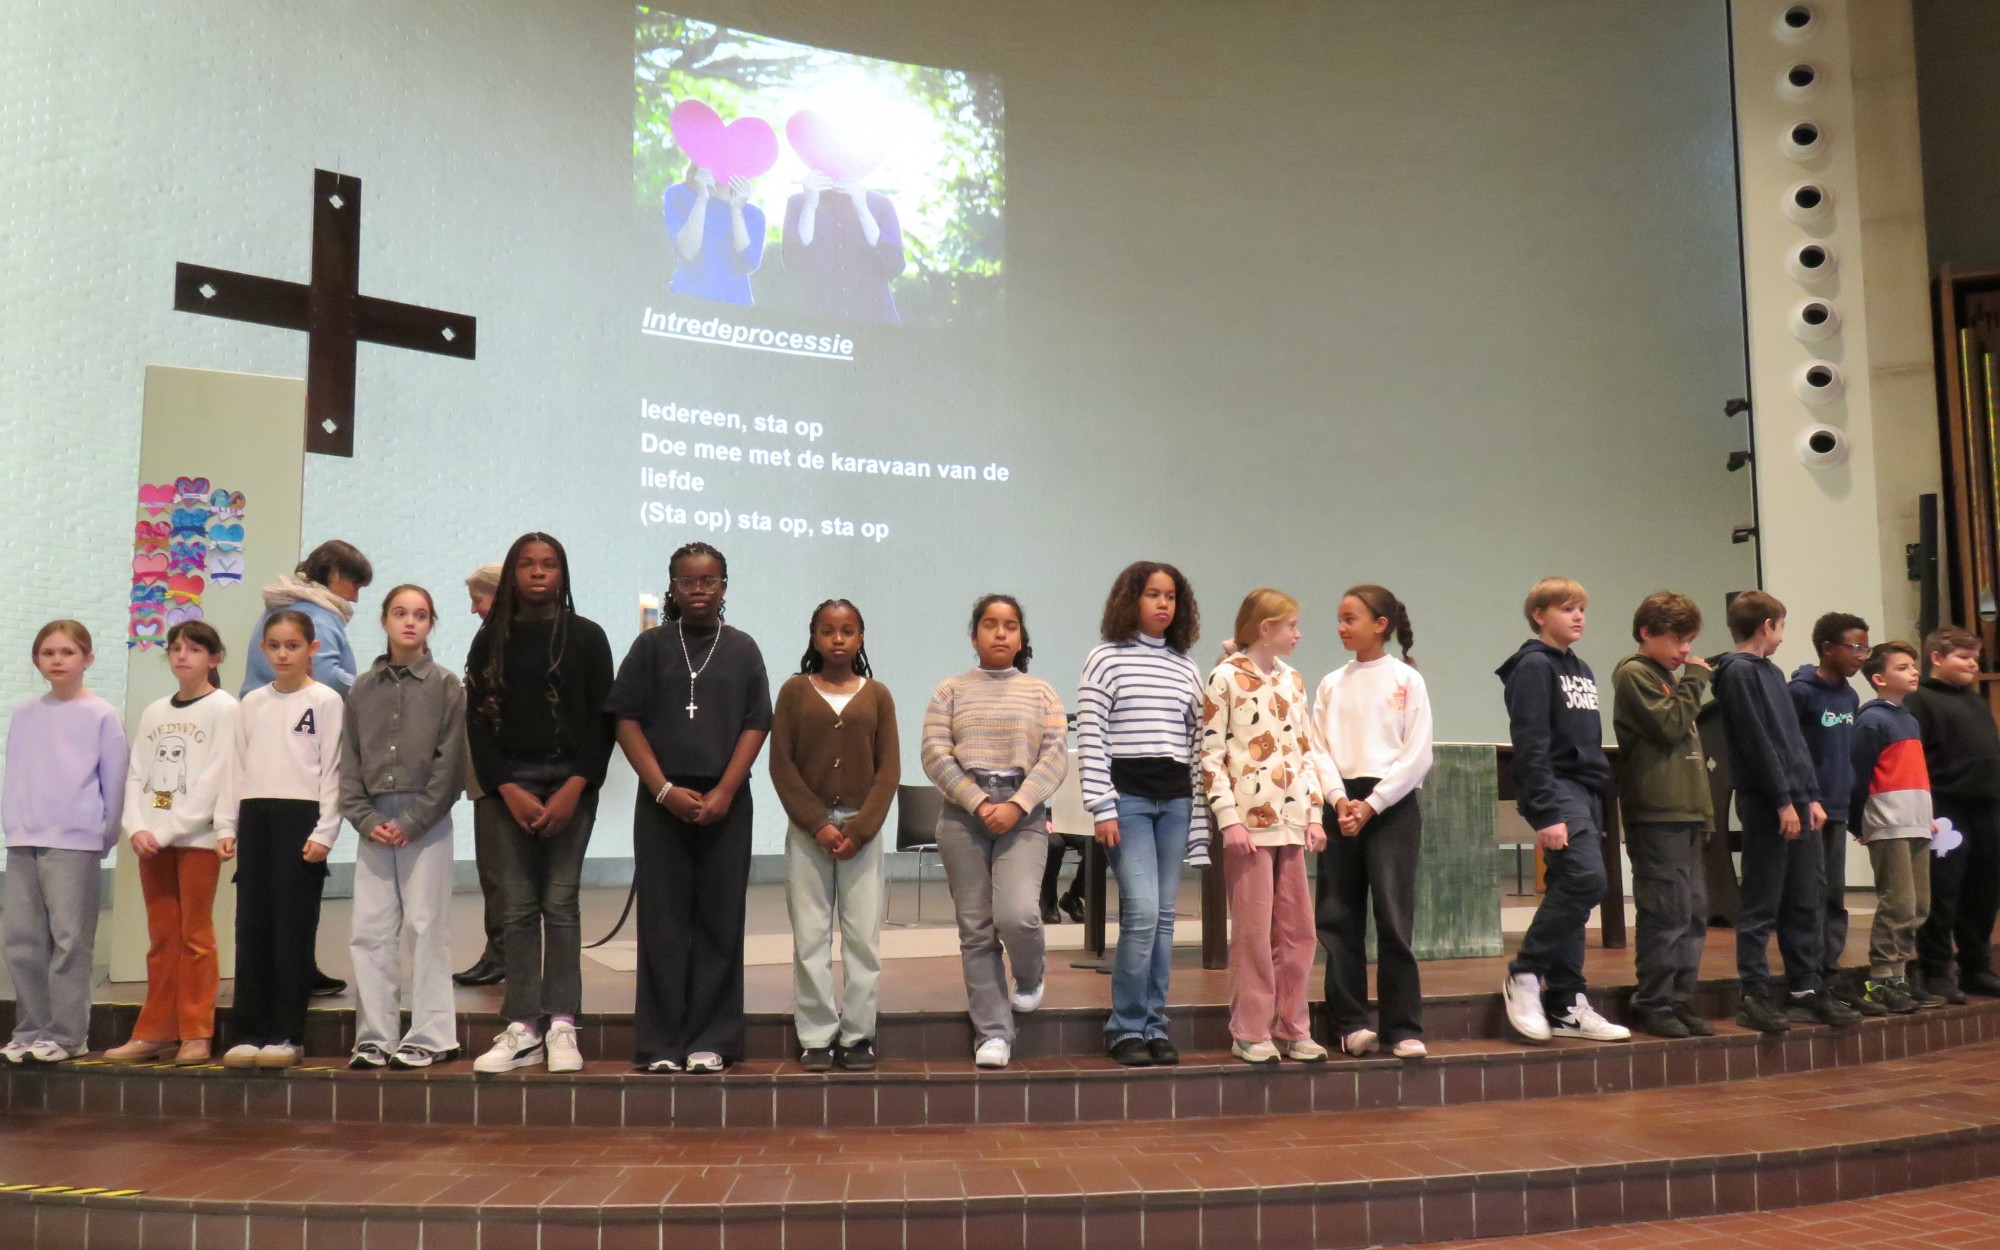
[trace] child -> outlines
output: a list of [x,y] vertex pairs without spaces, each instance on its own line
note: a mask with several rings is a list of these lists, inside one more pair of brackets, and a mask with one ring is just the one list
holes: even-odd
[[311,676],[317,644],[312,620],[301,611],[281,608],[266,615],[261,646],[274,680],[244,696],[239,713],[235,760],[237,810],[217,812],[218,847],[224,859],[239,855],[234,1012],[237,1043],[222,1058],[226,1068],[289,1068],[303,1055],[305,1015],[314,967],[314,945],[327,857],[338,835],[341,739],[345,709],[341,693]]
[[[1990,938],[2000,906],[2000,736],[1984,694],[1976,686],[1982,645],[1976,635],[1956,627],[1944,627],[1923,640],[1931,671],[1904,705],[1920,722],[1936,817],[1950,821],[1963,837],[1963,848],[1931,860],[1931,907],[1917,939],[1925,989],[1953,1003],[1963,1002],[1967,992],[2000,997],[2000,979],[1991,968]],[[1959,977],[1955,985],[1950,977],[1955,947]]]
[[[340,758],[341,812],[362,838],[356,857],[350,946],[357,994],[356,1041],[349,1067],[421,1069],[459,1056],[450,973],[448,914],[453,875],[452,807],[462,790],[464,693],[456,676],[432,662],[427,641],[436,618],[432,598],[421,586],[405,585],[392,589],[383,601],[382,622],[389,648],[357,681],[348,697]],[[414,940],[409,991],[410,1029],[398,1039],[397,985],[405,932]]]
[[[1036,898],[1047,849],[1047,804],[1067,774],[1066,715],[1059,696],[1047,682],[1026,675],[1032,648],[1022,609],[1012,595],[988,594],[974,604],[970,631],[979,667],[939,683],[925,712],[920,756],[927,775],[946,797],[937,825],[937,842],[956,911],[969,1012],[977,1038],[974,1060],[980,1068],[1005,1068],[1011,1059],[1015,1014],[1036,1011],[1044,996],[1045,940]],[[1007,963],[1012,963],[1014,990],[1007,987]]]
[[[1814,764],[1825,821],[1819,832],[1823,881],[1821,916],[1821,987],[1827,994],[1864,1015],[1883,1015],[1882,1009],[1840,982],[1839,967],[1847,940],[1848,916],[1845,905],[1847,837],[1850,827],[1849,797],[1855,786],[1852,764],[1855,716],[1861,701],[1850,683],[1869,654],[1868,624],[1861,617],[1833,611],[1816,620],[1811,637],[1818,663],[1800,665],[1788,686],[1800,726]],[[1792,1018],[1805,1022],[1795,1010]]]
[[544,1061],[551,1072],[575,1072],[583,1066],[574,1023],[581,1001],[580,876],[613,743],[610,718],[603,711],[613,675],[609,644],[601,627],[575,612],[566,551],[553,536],[532,531],[517,538],[508,551],[498,595],[469,652],[466,682],[468,747],[483,794],[479,814],[498,830],[498,874],[504,901],[507,1027],[474,1063],[475,1072],[497,1074]]
[[[786,846],[786,893],[794,940],[795,1027],[801,1049],[800,1066],[809,1071],[872,1069],[885,890],[881,828],[899,786],[900,760],[894,702],[887,687],[873,677],[865,648],[865,627],[859,610],[845,599],[831,599],[814,609],[800,672],[780,688],[774,709],[770,761],[771,781],[789,819]],[[838,914],[844,987],[837,1005],[833,993],[833,926]]]
[[1637,918],[1637,988],[1630,1003],[1637,1026],[1663,1039],[1711,1035],[1714,1029],[1690,1008],[1698,980],[1706,930],[1706,900],[1702,855],[1713,821],[1709,781],[1696,722],[1709,679],[1709,666],[1690,651],[1703,623],[1697,604],[1682,595],[1663,591],[1646,596],[1635,613],[1632,633],[1640,648],[1614,669],[1614,727],[1621,757],[1620,794],[1632,867]]
[[1860,669],[1877,694],[1857,715],[1851,761],[1854,783],[1848,806],[1857,836],[1867,846],[1879,896],[1870,935],[1870,973],[1864,994],[1881,1013],[1907,1014],[1925,1005],[1943,1006],[1942,998],[1917,999],[1905,973],[1917,954],[1916,935],[1928,916],[1930,893],[1930,840],[1933,829],[1930,783],[1918,721],[1903,705],[1920,684],[1917,650],[1905,642],[1888,642],[1874,648]]
[[606,705],[616,722],[617,741],[641,782],[635,810],[634,879],[638,928],[634,1066],[651,1073],[719,1073],[744,1054],[744,930],[754,819],[752,796],[741,789],[771,727],[772,712],[767,673],[760,650],[748,634],[723,623],[729,571],[721,551],[696,541],[671,553],[665,624],[639,633],[619,669]]
[[224,658],[224,644],[212,624],[200,620],[177,623],[168,633],[167,658],[180,692],[151,704],[139,721],[125,796],[123,824],[136,855],[149,932],[147,996],[129,1041],[106,1052],[107,1061],[141,1063],[171,1058],[175,1064],[209,1064],[219,972],[212,908],[223,861],[216,851],[218,813],[234,804],[234,762],[239,706],[235,698],[217,688],[217,668]]
[[127,744],[116,709],[83,687],[84,674],[94,661],[90,633],[80,622],[64,619],[45,623],[34,639],[30,655],[50,689],[47,695],[28,698],[15,706],[7,739],[4,789],[0,811],[8,851],[4,888],[0,893],[0,927],[16,1002],[15,1028],[0,1057],[11,1064],[63,1062],[86,1053],[102,860],[116,844]]
[[[1356,658],[1322,679],[1309,720],[1316,777],[1340,836],[1329,839],[1319,863],[1317,917],[1321,941],[1328,951],[1324,990],[1336,1037],[1345,1052],[1358,1058],[1377,1049],[1378,1033],[1367,1028],[1366,930],[1371,898],[1378,941],[1378,990],[1380,1037],[1400,1059],[1423,1058],[1419,969],[1411,948],[1422,823],[1416,794],[1433,762],[1432,721],[1425,683],[1408,658],[1414,637],[1405,605],[1384,587],[1365,584],[1347,589],[1338,604],[1340,641]],[[1393,635],[1405,658],[1390,658],[1385,645]]]
[[1282,659],[1294,651],[1300,637],[1297,600],[1279,591],[1262,587],[1248,594],[1236,616],[1234,640],[1238,648],[1213,670],[1206,687],[1201,745],[1202,775],[1215,826],[1222,830],[1231,927],[1230,974],[1232,1055],[1251,1064],[1276,1064],[1283,1055],[1301,1062],[1323,1062],[1328,1051],[1311,1037],[1307,993],[1315,940],[1313,904],[1306,882],[1305,852],[1324,850],[1327,838],[1319,816],[1324,800],[1312,761],[1303,678]]
[[[1774,596],[1753,589],[1734,596],[1726,620],[1737,649],[1715,659],[1714,689],[1726,726],[1737,814],[1743,826],[1740,902],[1736,918],[1737,960],[1743,998],[1735,1019],[1745,1027],[1769,1034],[1786,1032],[1796,1007],[1800,1020],[1847,1026],[1860,1020],[1859,1013],[1825,994],[1820,984],[1823,896],[1822,847],[1817,835],[1825,820],[1815,769],[1779,669],[1769,658],[1782,645],[1787,609]],[[1784,1011],[1771,1001],[1767,947],[1775,926],[1791,998]]]
[[1601,848],[1604,799],[1610,788],[1610,767],[1603,749],[1598,694],[1590,667],[1571,650],[1584,631],[1588,592],[1573,579],[1552,576],[1536,583],[1524,603],[1524,616],[1537,634],[1496,670],[1505,687],[1518,809],[1534,830],[1544,857],[1546,892],[1511,964],[1503,990],[1510,1025],[1527,1041],[1544,1042],[1557,1035],[1603,1041],[1628,1041],[1630,1030],[1606,1020],[1589,1005],[1583,971],[1586,925],[1590,912],[1601,903],[1607,886]]
[[1077,748],[1081,796],[1118,883],[1120,930],[1112,974],[1112,1009],[1104,1030],[1109,1057],[1126,1066],[1174,1065],[1180,1056],[1168,1037],[1167,1001],[1181,872],[1194,821],[1206,827],[1207,804],[1195,815],[1204,683],[1188,651],[1199,634],[1198,605],[1184,576],[1171,565],[1143,560],[1128,566],[1115,580],[1101,614],[1100,643],[1086,657],[1078,693]]

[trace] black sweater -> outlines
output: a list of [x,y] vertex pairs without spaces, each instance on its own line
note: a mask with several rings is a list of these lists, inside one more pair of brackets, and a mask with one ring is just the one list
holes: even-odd
[[1933,795],[1947,799],[1990,799],[2000,796],[2000,734],[1985,697],[1976,686],[1962,687],[1927,677],[1903,704],[1919,721]]
[[568,761],[572,776],[582,777],[591,791],[603,784],[614,742],[612,722],[604,707],[612,684],[612,658],[606,635],[596,623],[572,613],[564,625],[562,651],[554,680],[550,678],[550,652],[555,621],[514,620],[502,662],[504,681],[497,725],[484,711],[487,689],[485,670],[492,637],[490,626],[480,629],[469,653],[466,680],[468,746],[481,789],[490,795],[510,779],[509,761]]
[[1783,676],[1773,661],[1744,652],[1730,652],[1714,659],[1713,690],[1725,721],[1733,784],[1738,791],[1758,795],[1777,805],[1802,806],[1819,801],[1818,775]]

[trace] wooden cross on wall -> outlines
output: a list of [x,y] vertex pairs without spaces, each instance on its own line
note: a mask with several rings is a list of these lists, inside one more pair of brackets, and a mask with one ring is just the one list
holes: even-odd
[[178,262],[173,305],[177,310],[302,331],[309,335],[306,380],[306,450],[320,454],[352,457],[357,344],[361,341],[469,359],[475,358],[476,317],[361,295],[358,290],[361,183],[358,178],[316,169],[310,281],[306,284]]

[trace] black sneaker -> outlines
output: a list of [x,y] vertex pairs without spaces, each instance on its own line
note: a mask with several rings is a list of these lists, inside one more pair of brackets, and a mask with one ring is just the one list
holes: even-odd
[[1882,1014],[1909,1014],[1918,1010],[1918,1005],[1906,991],[1893,979],[1867,981],[1864,995],[1865,1000],[1878,1008]]
[[1989,970],[1982,970],[1961,976],[1960,985],[1966,992],[1986,997],[2000,998],[2000,976]]
[[1147,1043],[1155,1066],[1174,1066],[1179,1064],[1181,1060],[1180,1053],[1170,1040],[1164,1037],[1149,1038]]
[[1671,1009],[1692,1036],[1707,1037],[1715,1035],[1715,1029],[1708,1021],[1692,1011],[1688,1004],[1676,1002],[1671,1005]]
[[384,1047],[372,1042],[359,1044],[350,1058],[349,1068],[356,1070],[369,1070],[385,1068],[390,1062],[390,1054]]
[[835,1057],[833,1048],[829,1046],[803,1048],[798,1061],[800,1067],[805,1071],[818,1073],[830,1071],[834,1067]]
[[1926,974],[1923,980],[1923,987],[1933,997],[1948,1005],[1964,1005],[1967,1001],[1965,993],[1952,979],[1949,974],[1930,975]]
[[327,975],[315,969],[309,989],[309,995],[316,998],[337,996],[347,992],[348,982]]
[[1932,993],[1923,981],[1917,978],[1897,978],[1897,984],[1920,1009],[1936,1009],[1947,1005],[1947,1000],[1938,994]]
[[1735,1016],[1736,1022],[1742,1026],[1767,1035],[1781,1034],[1787,1032],[1790,1026],[1785,1014],[1776,1009],[1761,993],[1746,990]]
[[1839,1003],[1822,990],[1803,992],[1790,994],[1786,1014],[1789,1022],[1805,1024],[1817,1023],[1833,1027],[1842,1027],[1858,1023],[1862,1016]]
[[1638,1030],[1659,1038],[1676,1039],[1691,1037],[1690,1029],[1671,1008],[1651,1008],[1637,1011],[1634,1015],[1634,1025]]
[[834,1056],[836,1065],[843,1070],[854,1071],[873,1071],[877,1065],[877,1058],[873,1049],[871,1039],[862,1039],[850,1045],[836,1046]]
[[1067,894],[1058,901],[1058,905],[1063,914],[1067,916],[1072,923],[1082,923],[1085,915],[1085,905],[1083,897],[1079,894]]
[[1832,998],[1837,1002],[1865,1017],[1884,1017],[1890,1013],[1886,1007],[1869,999],[1864,991],[1859,993],[1846,985],[1829,992]]
[[1154,1061],[1147,1039],[1134,1035],[1129,1035],[1108,1046],[1109,1057],[1122,1066],[1137,1067],[1153,1066]]

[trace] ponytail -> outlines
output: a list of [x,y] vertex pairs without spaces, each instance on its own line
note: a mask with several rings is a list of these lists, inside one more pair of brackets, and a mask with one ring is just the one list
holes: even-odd
[[1406,605],[1385,587],[1373,584],[1364,584],[1351,587],[1343,593],[1342,598],[1353,597],[1362,602],[1372,618],[1389,622],[1384,642],[1390,638],[1394,639],[1402,653],[1402,658],[1414,667],[1416,662],[1410,657],[1414,644],[1414,633]]

